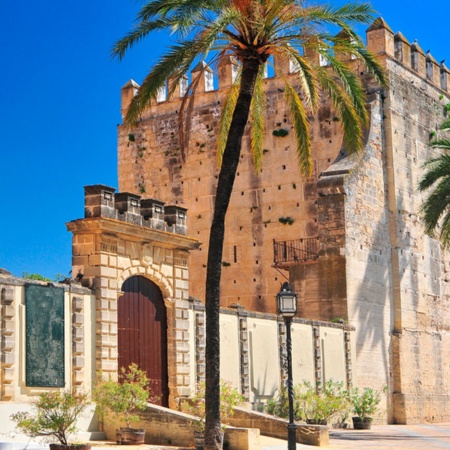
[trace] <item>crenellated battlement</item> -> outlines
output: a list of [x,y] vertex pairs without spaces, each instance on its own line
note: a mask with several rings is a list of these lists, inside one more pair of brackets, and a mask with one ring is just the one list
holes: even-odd
[[[394,33],[382,17],[378,17],[366,31],[367,48],[383,61],[383,57],[395,60],[415,72],[419,76],[439,89],[450,93],[450,72],[443,61],[439,64],[429,51],[425,53],[416,41],[410,43],[401,32]],[[199,63],[191,72],[191,80],[199,76],[201,77],[195,94],[214,94],[220,93],[231,86],[237,74],[239,66],[238,61],[231,56],[221,62],[216,73],[204,62]],[[165,86],[158,93],[155,106],[179,101],[185,94],[190,81],[186,76],[175,89],[172,97],[168,98],[168,88],[173,80],[168,80]],[[130,79],[122,88],[122,115],[124,116],[133,97],[137,92],[140,86],[134,81]],[[274,78],[295,73],[296,67],[294,63],[281,59],[275,58],[271,63],[274,69]],[[321,66],[327,66],[327,59],[312,50],[305,50],[305,55]],[[360,75],[358,60],[352,60],[351,55],[336,54],[337,59],[351,63]],[[339,33],[343,38],[343,30]]]
[[167,205],[166,207],[164,202],[153,199],[142,199],[139,195],[127,192],[115,193],[115,188],[102,185],[92,185],[90,186],[85,186],[85,218],[102,217],[118,220],[141,226],[182,235],[186,235],[187,231],[187,209],[177,205]]

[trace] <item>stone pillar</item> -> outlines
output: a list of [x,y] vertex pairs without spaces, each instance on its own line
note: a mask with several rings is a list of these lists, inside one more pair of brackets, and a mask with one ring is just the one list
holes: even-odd
[[344,345],[345,357],[347,385],[347,389],[351,389],[353,382],[352,364],[351,345],[351,335],[349,331],[345,331],[344,334]]
[[200,310],[197,306],[194,316],[195,326],[195,346],[196,382],[199,383],[205,381],[205,367],[206,361],[205,357],[206,335],[205,320],[205,316],[204,305]]
[[84,381],[85,352],[84,348],[85,342],[84,317],[85,313],[84,308],[84,299],[80,297],[73,297],[72,300],[72,380],[72,384],[75,390],[82,390],[82,386]]
[[316,326],[312,327],[313,335],[314,356],[315,376],[315,380],[317,391],[321,391],[323,386],[323,382],[322,359],[322,354],[320,332],[320,328]]
[[241,393],[244,397],[246,402],[250,400],[250,394],[249,390],[250,382],[250,376],[249,349],[249,338],[247,318],[247,313],[243,310],[238,310],[239,322],[240,351],[240,362],[241,384]]
[[17,337],[15,327],[14,296],[14,290],[10,287],[0,287],[1,313],[1,332],[0,339],[1,347],[0,351],[1,359],[1,387],[0,398],[2,401],[9,400],[14,400],[14,381],[16,370],[15,341]]
[[190,394],[190,364],[189,341],[189,301],[176,299],[173,303],[167,310],[168,330],[168,358],[169,380],[169,388],[171,392],[169,403],[169,407],[176,409],[178,406],[178,399],[181,397],[188,397]]

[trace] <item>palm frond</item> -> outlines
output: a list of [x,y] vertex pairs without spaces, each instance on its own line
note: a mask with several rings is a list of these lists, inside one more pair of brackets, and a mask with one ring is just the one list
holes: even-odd
[[355,109],[358,119],[363,126],[367,126],[369,121],[368,114],[366,108],[366,97],[365,92],[361,84],[360,80],[350,68],[333,56],[327,54],[320,49],[319,52],[323,52],[329,62],[331,68],[337,75],[342,86],[346,93],[350,98]]
[[450,249],[450,210],[447,210],[447,212],[444,216],[440,227],[440,234],[439,238],[442,245],[444,249]]
[[217,140],[218,142],[218,154],[217,152],[218,163],[219,167],[221,165],[222,159],[226,144],[229,131],[239,92],[240,76],[238,76],[225,97],[223,103],[221,115],[219,123],[219,128]]
[[165,17],[171,13],[185,11],[186,13],[204,9],[213,6],[214,2],[210,0],[153,0],[143,5],[143,6],[137,15],[136,22],[143,21],[147,21],[157,16]]
[[[297,50],[291,46],[280,46],[273,50],[275,54],[289,62],[292,61],[296,64],[296,70],[294,73],[300,82],[301,90],[304,96],[303,100],[307,108],[310,108],[312,112],[316,111],[319,103],[319,92],[317,80],[313,72],[313,68],[309,62],[299,54]],[[283,77],[282,74],[277,73],[277,76]]]
[[265,122],[266,98],[266,94],[264,88],[264,67],[261,66],[256,80],[254,93],[251,106],[251,119],[252,123],[251,130],[251,151],[256,170],[261,168],[263,150]]
[[435,158],[432,158],[426,161],[423,166],[425,173],[421,179],[418,188],[422,192],[428,189],[436,183],[440,178],[444,178],[450,174],[450,154],[444,153]]
[[309,177],[312,173],[311,145],[308,120],[306,111],[304,105],[297,92],[289,82],[286,82],[285,87],[285,97],[290,110],[291,120],[293,121],[295,134],[297,142],[297,155],[300,169],[303,174]]
[[450,118],[448,118],[440,125],[439,129],[443,131],[450,131]]
[[342,27],[349,23],[369,23],[373,18],[375,11],[369,3],[348,3],[348,4],[338,7],[330,5],[318,6],[313,6],[306,9],[305,14],[308,22],[319,22],[324,25],[337,25]]
[[205,58],[216,40],[219,33],[235,18],[235,11],[226,10],[223,15],[218,17],[216,21],[208,26],[208,28],[191,40],[186,40],[182,43],[172,46],[170,51],[161,58],[144,80],[137,94],[133,99],[125,117],[125,122],[130,125],[136,122],[142,112],[155,96],[159,88],[165,84],[167,80],[173,77],[179,78],[188,71],[195,59],[201,56]]
[[422,216],[427,234],[432,235],[435,229],[439,228],[439,221],[441,217],[449,213],[450,209],[450,177],[446,177],[442,178],[422,206],[420,212]]
[[116,42],[111,51],[111,55],[114,59],[116,57],[120,60],[122,60],[128,50],[132,48],[146,37],[153,31],[165,29],[169,27],[167,20],[163,18],[159,18],[159,19],[149,22],[148,21],[140,23],[139,25],[124,36],[123,38]]
[[363,145],[362,140],[362,122],[353,103],[352,99],[337,81],[328,72],[326,68],[320,67],[317,70],[318,81],[324,90],[330,97],[338,113],[342,120],[344,135],[344,142],[346,149],[350,154],[361,150]]
[[437,139],[431,142],[429,146],[432,148],[436,148],[446,150],[450,150],[450,139],[448,138],[439,138],[441,139]]

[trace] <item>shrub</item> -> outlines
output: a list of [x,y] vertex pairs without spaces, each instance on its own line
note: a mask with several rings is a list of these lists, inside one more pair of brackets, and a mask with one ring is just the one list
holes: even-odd
[[[345,413],[349,408],[348,393],[343,387],[343,382],[330,380],[325,383],[322,391],[318,392],[312,384],[306,381],[295,386],[294,389],[294,419],[317,423],[323,423]],[[287,418],[289,414],[287,389],[282,386],[276,399],[267,401],[266,412],[279,417]]]
[[54,391],[40,394],[34,405],[36,411],[34,415],[27,412],[19,412],[11,416],[12,420],[17,423],[17,428],[22,432],[30,437],[45,436],[53,436],[57,438],[62,445],[68,445],[68,434],[76,432],[76,428],[75,424],[78,417],[88,404],[88,398],[86,394],[77,394],[69,392]]
[[115,381],[110,379],[105,379],[101,373],[97,373],[97,381],[92,394],[93,400],[96,402],[99,419],[102,423],[107,412],[112,412],[121,416],[129,429],[132,423],[140,420],[139,415],[133,413],[137,410],[144,410],[148,402],[157,400],[152,395],[149,387],[150,381],[147,377],[145,372],[133,363],[128,368],[122,367],[119,376],[119,380]]
[[358,388],[353,388],[351,391],[349,396],[352,407],[353,413],[360,417],[364,419],[372,417],[378,410],[378,406],[381,400],[381,393],[371,388],[366,387],[361,393]]

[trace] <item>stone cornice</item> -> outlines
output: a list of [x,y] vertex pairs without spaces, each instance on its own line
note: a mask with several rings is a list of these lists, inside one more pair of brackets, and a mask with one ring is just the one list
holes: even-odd
[[163,247],[173,249],[191,250],[200,248],[201,243],[192,238],[143,226],[136,225],[118,220],[109,218],[99,217],[90,218],[80,219],[66,223],[68,231],[80,233],[110,233],[114,234],[118,237],[128,241],[141,242],[149,241]]

